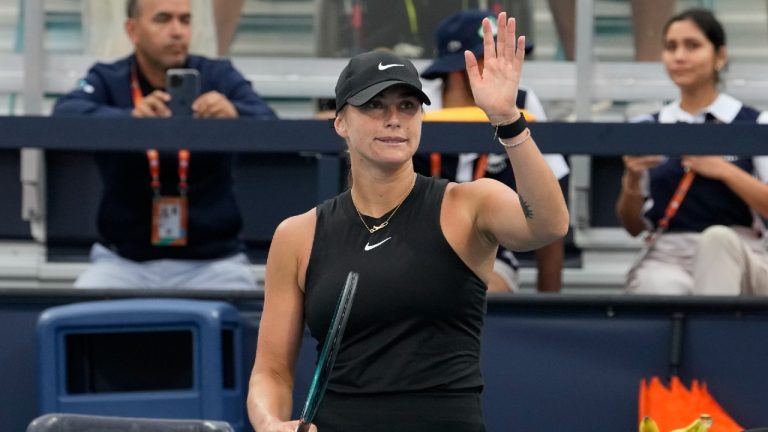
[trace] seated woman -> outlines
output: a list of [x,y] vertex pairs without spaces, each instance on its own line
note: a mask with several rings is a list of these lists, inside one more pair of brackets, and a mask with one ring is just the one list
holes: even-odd
[[[768,217],[768,157],[710,156],[625,156],[621,191],[616,207],[617,214],[626,230],[635,237],[645,230],[653,230],[654,235],[649,235],[646,248],[628,274],[627,292],[647,294],[704,294],[713,295],[768,294],[768,255],[762,240],[759,219],[754,216]],[[665,123],[699,123],[768,122],[768,114],[758,111],[719,91],[719,75],[727,60],[724,29],[712,13],[701,9],[691,9],[672,17],[664,27],[662,60],[669,76],[681,91],[679,99],[663,107],[660,112],[643,117],[637,121]]]

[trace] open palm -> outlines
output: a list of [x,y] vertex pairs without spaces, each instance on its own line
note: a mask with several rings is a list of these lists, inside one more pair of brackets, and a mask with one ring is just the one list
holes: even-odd
[[483,67],[481,72],[477,60],[471,51],[465,51],[466,66],[473,95],[476,103],[486,114],[493,124],[507,123],[516,119],[520,115],[515,106],[525,53],[525,37],[521,36],[515,40],[516,23],[514,18],[507,19],[506,12],[501,12],[498,17],[498,28],[496,41],[494,42],[490,21],[487,17],[482,22],[484,44]]

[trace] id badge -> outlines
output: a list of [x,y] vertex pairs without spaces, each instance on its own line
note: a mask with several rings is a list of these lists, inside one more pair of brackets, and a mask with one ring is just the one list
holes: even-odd
[[188,205],[186,197],[157,197],[153,199],[152,218],[152,236],[151,241],[153,246],[186,246],[187,242],[187,221]]

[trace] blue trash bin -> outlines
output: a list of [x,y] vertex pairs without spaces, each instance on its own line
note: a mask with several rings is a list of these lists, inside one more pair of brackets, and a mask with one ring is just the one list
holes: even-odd
[[163,418],[210,419],[227,421],[238,431],[243,431],[244,415],[240,318],[237,309],[225,302],[176,299],[130,299],[87,302],[50,308],[41,314],[37,324],[39,371],[39,414],[60,412],[66,413]]

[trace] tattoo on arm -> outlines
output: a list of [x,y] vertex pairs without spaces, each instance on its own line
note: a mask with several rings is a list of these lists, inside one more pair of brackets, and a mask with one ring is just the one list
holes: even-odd
[[520,201],[521,206],[526,219],[533,219],[533,211],[529,205],[523,198],[522,196],[518,196]]

